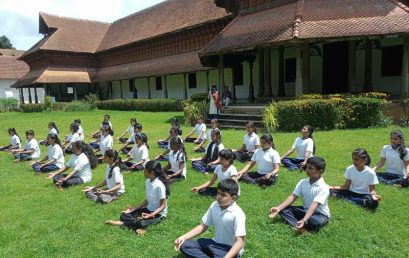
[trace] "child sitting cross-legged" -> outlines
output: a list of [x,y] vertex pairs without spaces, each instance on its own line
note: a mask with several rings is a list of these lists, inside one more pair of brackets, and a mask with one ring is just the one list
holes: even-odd
[[[296,230],[301,233],[306,229],[312,231],[318,231],[328,223],[330,217],[330,213],[328,205],[329,192],[329,188],[322,177],[325,170],[326,164],[324,159],[319,157],[310,157],[306,163],[306,173],[308,177],[298,182],[292,194],[283,202],[279,206],[271,208],[269,217],[273,218],[278,214],[289,224],[295,227]],[[303,206],[291,206],[299,197],[302,197],[303,201]]]
[[[189,257],[237,257],[243,254],[244,241],[246,233],[245,224],[246,217],[241,208],[237,205],[236,201],[238,198],[239,187],[236,181],[232,179],[227,179],[220,181],[217,187],[217,193],[216,200],[210,206],[206,213],[202,218],[200,224],[188,232],[184,234],[175,240],[175,249],[181,251],[184,256]],[[195,240],[188,240],[203,233],[214,224],[214,236],[212,239],[206,238],[202,238]]]

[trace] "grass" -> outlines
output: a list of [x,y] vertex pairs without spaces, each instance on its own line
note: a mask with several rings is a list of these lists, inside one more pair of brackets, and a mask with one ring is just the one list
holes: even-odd
[[[173,248],[173,240],[199,223],[201,218],[213,200],[190,192],[191,187],[199,185],[209,178],[194,171],[188,165],[188,179],[173,185],[169,203],[168,218],[161,223],[150,227],[146,235],[138,237],[130,231],[104,225],[106,219],[118,219],[121,211],[126,205],[139,203],[145,196],[143,173],[125,174],[126,194],[116,201],[108,205],[98,205],[86,199],[81,190],[83,186],[72,187],[62,192],[56,190],[45,176],[33,176],[33,171],[26,163],[14,164],[12,157],[0,152],[0,195],[2,199],[0,206],[0,257],[122,257],[126,256],[147,257],[171,257],[179,255]],[[407,191],[384,185],[377,186],[377,192],[384,197],[378,210],[372,213],[341,200],[330,199],[331,219],[329,225],[317,234],[296,235],[281,219],[269,220],[267,214],[270,207],[284,200],[293,190],[298,181],[306,176],[302,173],[289,173],[282,167],[277,185],[262,190],[256,186],[241,184],[242,195],[238,202],[247,216],[247,233],[244,257],[407,257],[409,253],[408,237],[409,229]],[[143,124],[143,131],[149,135],[151,159],[163,151],[156,147],[156,140],[166,136],[169,128],[169,119],[174,116],[182,117],[183,113],[165,113],[102,111],[83,113],[70,113],[58,112],[33,114],[15,113],[0,113],[1,126],[0,145],[8,143],[7,127],[15,127],[22,137],[26,129],[35,129],[37,141],[46,137],[48,121],[56,121],[63,136],[68,133],[69,124],[76,118],[81,118],[87,136],[99,126],[104,113],[109,113],[117,136],[129,125],[129,118],[134,117]],[[372,156],[373,162],[377,162],[382,146],[388,143],[390,128],[314,132],[318,155],[326,158],[327,168],[324,177],[328,184],[340,184],[344,182],[343,174],[346,167],[351,164],[351,151],[358,147],[365,147]],[[278,152],[284,153],[291,145],[298,133],[278,133],[273,135]],[[239,148],[245,131],[223,130],[224,145],[233,148]],[[94,172],[92,185],[103,179],[105,166],[99,166]],[[192,152],[193,144],[187,143],[188,157],[198,157]],[[184,136],[192,129],[183,126]],[[243,163],[234,163],[238,169],[243,168]],[[211,238],[213,229],[203,235]],[[42,146],[42,157],[46,150]],[[407,136],[409,131],[404,127]]]

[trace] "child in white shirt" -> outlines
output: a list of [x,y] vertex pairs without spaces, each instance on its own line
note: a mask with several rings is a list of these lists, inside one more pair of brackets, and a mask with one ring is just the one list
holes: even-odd
[[163,170],[167,176],[166,177],[170,185],[175,182],[186,179],[187,170],[186,169],[186,153],[184,145],[179,137],[172,137],[169,142],[171,150],[169,153],[169,158],[168,163],[163,169]]
[[117,139],[119,142],[124,143],[130,138],[125,138],[124,136],[128,133],[129,133],[131,137],[132,136],[134,128],[134,125],[138,124],[137,123],[137,122],[136,118],[131,118],[130,121],[130,125],[123,134],[120,135]]
[[49,172],[58,170],[64,166],[65,159],[64,156],[63,150],[62,150],[60,141],[57,135],[55,134],[49,134],[47,138],[47,155],[39,161],[35,161],[31,163],[30,164],[34,170],[37,174],[41,174],[41,172]]
[[260,148],[260,140],[257,134],[257,129],[254,123],[252,122],[248,122],[246,126],[247,133],[244,137],[242,146],[239,150],[235,151],[234,150],[235,158],[235,159],[241,162],[245,162],[250,160],[256,149]]
[[[192,142],[196,144],[198,144],[202,142],[205,139],[206,135],[206,126],[204,122],[204,118],[203,117],[199,117],[197,120],[197,123],[190,134],[187,135],[185,139],[185,142]],[[189,137],[193,135],[193,134],[195,133],[198,135],[197,138]]]
[[135,141],[135,145],[128,154],[128,159],[127,157],[124,161],[124,166],[126,170],[131,171],[139,171],[144,170],[146,164],[149,160],[149,154],[148,149],[144,141],[144,135],[141,133],[137,133],[134,135]]
[[33,130],[30,130],[26,131],[26,140],[27,138],[26,144],[24,149],[15,149],[11,150],[14,155],[15,159],[15,162],[18,162],[22,160],[30,160],[39,158],[41,154],[41,150],[40,150],[38,142],[34,138],[34,132]]
[[14,149],[21,149],[21,140],[18,134],[17,133],[15,128],[9,128],[8,131],[8,133],[10,137],[10,141],[9,145],[0,147],[0,151],[10,151]]
[[193,168],[201,173],[208,174],[206,173],[212,172],[214,171],[216,167],[219,163],[219,152],[224,149],[224,146],[221,139],[221,133],[219,129],[212,129],[211,132],[211,140],[208,145],[205,152],[205,155],[199,158],[193,158],[191,159]]

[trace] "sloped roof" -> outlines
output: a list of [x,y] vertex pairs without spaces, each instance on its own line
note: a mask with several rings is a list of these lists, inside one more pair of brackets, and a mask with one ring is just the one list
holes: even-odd
[[155,37],[161,35],[176,31],[223,18],[229,15],[225,9],[217,7],[214,3],[214,0],[168,0],[151,7],[116,21],[112,23],[100,45],[97,51],[102,51]]
[[232,52],[264,46],[285,44],[291,42],[314,40],[323,40],[337,38],[371,36],[394,34],[409,34],[409,8],[402,1],[394,0],[299,0],[294,3],[288,3],[252,13],[243,13],[238,16],[212,41],[199,52],[200,56],[208,56],[223,53]]
[[7,49],[0,49],[0,79],[11,79],[13,80],[18,79],[28,72],[29,71],[29,67],[25,62],[17,60],[18,57],[22,55],[25,52],[23,51]]
[[196,71],[201,71],[211,69],[202,66],[197,52],[194,51],[181,54],[163,57],[132,63],[109,67],[103,68],[98,70],[95,81],[129,79],[134,78],[168,74],[185,73]]
[[110,25],[109,23],[87,20],[70,18],[57,16],[45,13],[40,13],[40,33],[48,34],[46,36],[30,49],[26,52],[24,56],[28,55],[39,50],[51,50],[75,52],[90,53],[95,53]]

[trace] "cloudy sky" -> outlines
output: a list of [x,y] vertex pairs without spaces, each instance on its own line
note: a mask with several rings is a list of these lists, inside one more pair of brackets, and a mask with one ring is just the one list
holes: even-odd
[[15,48],[21,50],[27,50],[41,39],[42,35],[39,32],[39,12],[44,12],[61,16],[101,21],[106,22],[112,22],[118,19],[163,1],[165,0],[34,0],[0,0],[0,36],[4,35],[8,37]]

